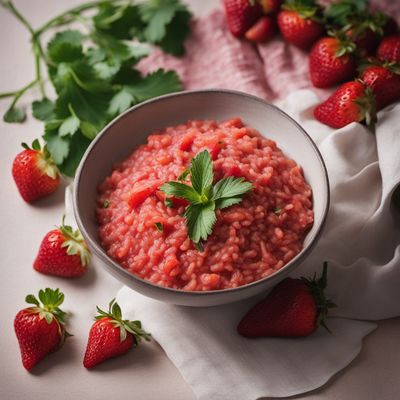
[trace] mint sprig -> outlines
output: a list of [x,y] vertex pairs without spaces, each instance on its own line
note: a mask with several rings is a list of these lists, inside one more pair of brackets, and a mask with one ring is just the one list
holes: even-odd
[[189,202],[184,214],[190,239],[196,244],[206,240],[211,233],[216,220],[216,210],[225,208],[241,202],[245,194],[251,191],[253,187],[251,183],[247,181],[243,178],[229,177],[224,178],[213,184],[214,177],[211,157],[208,150],[203,150],[192,159],[190,168],[185,171],[185,178],[190,174],[190,181],[191,185],[181,182],[170,181],[161,186],[160,190],[171,196],[184,199]]

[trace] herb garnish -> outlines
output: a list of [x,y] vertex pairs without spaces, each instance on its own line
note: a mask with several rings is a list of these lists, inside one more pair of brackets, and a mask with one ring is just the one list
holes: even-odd
[[163,232],[163,224],[160,222],[156,222],[154,225],[159,232]]
[[[178,56],[184,53],[184,42],[189,32],[190,12],[180,0],[149,0],[138,2],[132,0],[92,1],[74,7],[51,19],[36,30],[15,6],[12,0],[0,0],[0,5],[12,13],[28,30],[31,36],[32,49],[34,57],[35,79],[20,89],[10,92],[0,94],[0,98],[12,98],[11,103],[3,118],[7,122],[23,122],[26,118],[26,112],[20,105],[20,98],[30,89],[36,87],[40,88],[40,98],[32,103],[32,115],[45,123],[43,139],[51,155],[62,174],[72,177],[83,154],[91,141],[108,122],[131,106],[156,96],[181,90],[182,86],[176,71],[165,71],[161,69],[143,76],[134,66],[144,57],[148,55],[149,49],[147,43],[155,44],[167,52]],[[43,34],[74,22],[80,29],[69,29],[58,32],[52,37],[45,48],[42,43]],[[48,98],[45,85],[46,77],[42,68],[45,67],[50,81],[54,87],[56,95],[54,101]]]
[[206,240],[211,233],[216,220],[216,210],[225,208],[241,202],[245,194],[252,190],[252,184],[243,178],[230,177],[224,178],[213,184],[214,175],[213,174],[212,161],[208,150],[203,150],[192,159],[190,168],[185,173],[185,179],[190,173],[190,178],[191,186],[182,182],[170,181],[161,186],[160,190],[169,195],[187,200],[190,204],[186,208],[185,214],[189,238],[201,248],[200,240]]

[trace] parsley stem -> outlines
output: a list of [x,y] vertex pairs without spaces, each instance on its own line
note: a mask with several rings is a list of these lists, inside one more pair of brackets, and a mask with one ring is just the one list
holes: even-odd
[[26,19],[17,9],[11,0],[2,0],[2,5],[6,8],[13,14],[14,14],[17,19],[27,28],[32,35],[36,33],[31,25]]
[[[51,19],[46,23],[40,27],[35,32],[36,36],[39,36],[48,29],[53,27],[58,26],[71,22],[76,19],[76,15],[88,10],[98,7],[100,5],[104,4],[104,0],[97,0],[82,4],[76,7],[70,9],[62,13]],[[127,2],[125,0],[114,0],[113,3]]]
[[[10,108],[12,108],[16,105],[17,101],[21,98],[24,93],[34,86],[40,82],[36,79],[32,81],[19,90],[14,92],[13,95],[15,96],[10,106]],[[11,93],[9,93],[3,93],[5,94],[0,94],[0,98],[5,97],[7,96],[3,96]]]

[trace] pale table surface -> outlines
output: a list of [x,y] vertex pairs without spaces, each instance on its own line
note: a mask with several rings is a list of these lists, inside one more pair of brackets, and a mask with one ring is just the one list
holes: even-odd
[[[60,221],[64,209],[62,188],[53,196],[32,206],[25,204],[19,196],[10,174],[13,157],[21,150],[20,145],[22,141],[30,142],[42,134],[42,124],[30,118],[25,124],[11,125],[0,122],[0,132],[2,143],[0,147],[1,216],[0,245],[1,262],[0,271],[1,320],[0,325],[0,400],[92,399],[100,400],[114,398],[134,398],[140,400],[195,400],[190,388],[159,346],[155,343],[147,344],[118,359],[112,360],[89,372],[82,367],[82,358],[96,305],[105,306],[116,293],[121,284],[101,270],[92,270],[81,280],[65,280],[43,276],[32,270],[32,263],[43,235]],[[394,400],[399,398],[400,388],[399,370],[400,364],[399,340],[400,334],[400,318],[380,322],[378,329],[367,338],[361,354],[343,371],[322,388],[294,398],[308,400]],[[68,328],[75,335],[60,352],[48,357],[31,374],[22,369],[17,342],[13,330],[13,319],[18,310],[24,307],[24,296],[46,286],[62,288],[66,296],[65,309],[73,311]],[[4,10],[0,9],[1,60],[0,65],[0,91],[10,91],[22,86],[33,78],[33,63],[30,51],[27,32]],[[80,1],[76,0],[16,0],[16,4],[35,26]],[[217,0],[190,0],[191,7],[195,14],[205,13],[217,4]],[[8,101],[3,99],[0,103],[0,115],[4,114]]]

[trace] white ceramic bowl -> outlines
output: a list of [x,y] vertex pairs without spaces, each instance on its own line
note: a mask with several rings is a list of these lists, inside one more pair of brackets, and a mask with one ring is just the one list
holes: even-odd
[[[305,131],[297,123],[281,110],[259,98],[239,92],[223,90],[202,90],[200,91],[189,91],[163,96],[140,104],[130,109],[111,122],[93,141],[82,159],[75,178],[74,195],[74,212],[79,227],[90,248],[102,261],[102,266],[121,282],[148,297],[175,304],[194,306],[210,306],[233,302],[256,295],[273,287],[298,265],[310,251],[321,232],[329,206],[329,185],[326,169],[322,158],[314,143]],[[314,224],[305,239],[303,250],[281,269],[272,275],[260,280],[237,288],[214,291],[191,292],[161,287],[139,278],[128,272],[108,256],[99,243],[95,216],[96,186],[110,174],[114,164],[128,156],[136,146],[145,142],[147,136],[154,130],[196,119],[226,120],[234,117],[240,117],[245,123],[276,142],[286,155],[292,158],[303,167],[305,177],[313,191]]]

